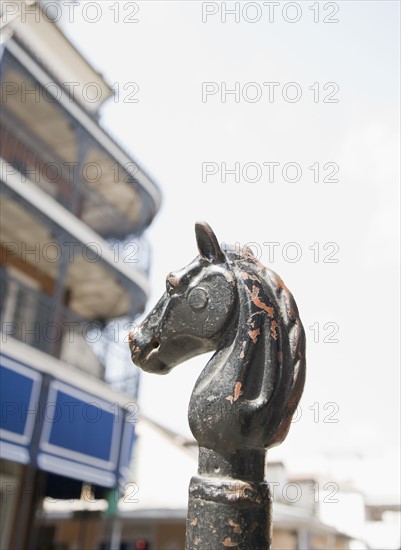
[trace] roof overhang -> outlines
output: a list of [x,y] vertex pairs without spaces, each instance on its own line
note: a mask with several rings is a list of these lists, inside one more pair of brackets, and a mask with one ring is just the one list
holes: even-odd
[[[100,73],[96,71],[84,57],[73,45],[49,16],[46,10],[35,0],[16,2],[16,1],[3,0],[2,15],[2,32],[9,36],[16,35],[21,42],[36,55],[58,80],[74,86],[76,99],[88,112],[95,113],[104,102],[113,95],[111,88]],[[84,101],[88,94],[92,94],[89,101]],[[52,2],[53,8],[57,8],[56,3]]]
[[[79,243],[85,247],[86,253],[74,256],[69,269],[70,287],[74,289],[75,295],[70,307],[85,318],[92,319],[101,317],[111,318],[134,313],[131,309],[130,296],[133,290],[135,295],[142,294],[142,300],[137,299],[141,311],[149,295],[150,287],[145,275],[134,268],[132,264],[125,263],[122,257],[116,257],[108,243],[51,197],[26,178],[25,180],[7,163],[0,159],[0,173],[2,181],[12,196],[19,197],[21,202],[5,198],[2,205],[3,241],[23,244],[28,251],[37,248],[43,251],[45,247],[55,240],[50,228],[34,215],[35,211],[66,235],[69,243]],[[54,277],[57,276],[57,263],[48,262],[46,257],[43,257],[43,269],[46,274]],[[24,203],[34,208],[33,212],[24,207]],[[13,227],[13,235],[7,232],[7,227]],[[38,268],[43,254],[39,254]],[[10,224],[10,216],[14,222]],[[51,268],[55,272],[48,272]]]
[[[24,75],[10,68],[3,75],[3,81],[13,89],[4,92],[2,119],[9,117],[14,131],[26,129],[23,141],[30,144],[32,140],[43,154],[47,151],[54,150],[56,157],[48,159],[44,157],[45,162],[55,161],[61,170],[77,161],[77,140],[72,128],[75,121],[83,133],[87,133],[93,142],[88,152],[88,156],[80,161],[98,167],[92,184],[87,182],[104,200],[116,209],[120,209],[124,216],[136,226],[134,233],[140,232],[150,223],[161,206],[161,193],[157,186],[132,157],[123,150],[117,143],[82,106],[74,102],[66,90],[56,83],[50,74],[16,41],[12,39],[7,42],[7,52],[16,63],[16,67],[23,67],[26,78],[30,77],[34,83],[29,82],[29,88],[33,85],[34,93],[28,93],[23,97],[23,86],[20,82]],[[37,144],[34,137],[40,138]]]

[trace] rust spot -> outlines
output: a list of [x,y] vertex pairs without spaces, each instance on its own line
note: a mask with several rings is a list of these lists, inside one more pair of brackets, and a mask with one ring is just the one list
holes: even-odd
[[231,538],[232,537],[225,537],[223,541],[223,545],[226,547],[238,547],[238,543],[232,541]]
[[271,330],[272,338],[275,340],[277,340],[278,336],[277,331],[278,325],[276,321],[274,319],[271,323]]
[[242,533],[242,529],[241,529],[240,525],[233,520],[230,519],[228,523],[229,523],[230,526],[234,527],[234,533],[238,533],[238,534]]
[[275,273],[274,272],[273,281],[277,288],[278,288],[284,291],[284,298],[286,303],[288,315],[292,320],[295,316],[294,313],[291,307],[290,301],[290,297],[292,296],[289,290],[281,278],[277,273]]
[[253,280],[259,282],[259,280],[256,276],[252,275],[247,272],[243,271],[241,271],[242,278],[245,280]]
[[191,525],[197,525],[198,520],[196,519],[198,518],[194,518],[191,522]]
[[248,334],[252,340],[255,345],[257,342],[257,338],[260,333],[260,329],[258,328],[259,329],[250,330],[249,329]]
[[180,283],[180,279],[172,273],[171,273],[167,276],[167,280],[169,284],[171,284],[172,287],[177,287]]
[[236,401],[239,397],[239,396],[243,394],[242,386],[241,382],[236,382],[234,390],[234,401]]
[[267,306],[259,297],[259,293],[260,289],[254,285],[252,287],[252,292],[249,291],[252,300],[255,305],[266,312],[270,318],[273,318],[274,314],[274,310],[272,306]]
[[242,386],[241,382],[236,382],[234,389],[234,394],[226,397],[226,400],[230,401],[231,404],[237,400],[243,393]]

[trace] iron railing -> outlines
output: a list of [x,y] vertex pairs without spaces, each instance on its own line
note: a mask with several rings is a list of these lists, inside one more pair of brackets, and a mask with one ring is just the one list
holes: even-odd
[[136,397],[138,392],[139,376],[137,370],[133,368],[127,348],[128,333],[133,323],[127,318],[109,321],[106,325],[97,321],[91,321],[77,314],[64,305],[57,306],[55,298],[38,289],[30,286],[11,274],[4,268],[0,268],[0,284],[1,288],[0,317],[1,340],[6,343],[8,339],[15,339],[41,351],[71,364],[103,380],[114,389]]
[[[23,281],[19,277],[11,275],[5,268],[0,268],[1,301],[0,312],[0,323],[3,343],[10,339],[15,339],[54,357],[64,360],[90,373],[99,378],[104,378],[104,365],[101,357],[95,355],[91,348],[92,341],[96,338],[93,335],[96,330],[101,331],[103,327],[77,314],[64,305],[57,304],[53,297]],[[81,360],[86,351],[86,363]]]
[[[37,185],[104,238],[120,237],[132,233],[136,230],[135,223],[126,217],[122,211],[93,187],[89,186],[82,174],[83,166],[68,162],[61,158],[45,143],[37,136],[32,135],[26,127],[18,129],[16,121],[12,120],[8,123],[6,114],[3,109],[0,130],[0,156],[12,166],[16,171]],[[124,181],[128,181],[129,175],[124,176]]]

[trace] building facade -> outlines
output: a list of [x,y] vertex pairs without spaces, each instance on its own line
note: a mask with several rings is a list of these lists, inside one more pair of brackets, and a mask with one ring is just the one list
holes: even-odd
[[[112,91],[104,79],[75,48],[39,2],[2,2],[1,89],[1,156],[0,160],[1,200],[1,425],[0,438],[2,514],[0,548],[36,549],[53,547],[51,530],[40,528],[37,518],[46,497],[54,500],[79,499],[85,490],[99,501],[109,502],[105,513],[111,513],[128,480],[128,470],[135,433],[136,413],[134,369],[114,364],[111,342],[119,347],[125,335],[123,319],[133,319],[144,310],[149,291],[146,264],[147,249],[142,234],[157,213],[161,199],[159,190],[153,181],[100,124],[99,110],[103,102],[112,96]],[[71,542],[71,547],[94,548],[89,531],[84,543]]]
[[[198,446],[195,440],[186,438],[179,434],[142,415],[138,424],[137,435],[133,465],[133,477],[136,483],[118,505],[118,512],[114,520],[118,525],[120,548],[126,550],[184,550],[188,497],[188,488],[191,477],[196,474],[198,465]],[[334,500],[331,487],[327,495],[323,489],[326,483],[313,478],[289,479],[283,462],[267,462],[266,475],[273,498],[272,550],[349,550],[353,548],[368,549],[362,541],[334,525],[328,514],[323,518],[322,507],[339,506],[325,503]],[[43,526],[54,529],[58,542],[63,543],[72,529],[79,530],[74,504],[63,504],[57,508],[48,506],[41,518]],[[100,539],[105,527],[101,518],[92,517],[90,531]],[[350,510],[353,518],[360,516],[360,508]],[[345,496],[341,493],[335,496],[340,500]],[[87,507],[96,505],[88,501]]]

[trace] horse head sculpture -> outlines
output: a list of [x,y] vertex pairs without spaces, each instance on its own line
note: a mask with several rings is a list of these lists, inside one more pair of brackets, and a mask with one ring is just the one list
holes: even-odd
[[279,276],[262,265],[249,249],[239,250],[222,249],[209,225],[204,222],[195,224],[195,229],[199,255],[186,267],[167,276],[165,293],[138,329],[130,334],[130,345],[133,362],[148,373],[165,374],[178,364],[199,354],[215,350],[214,354],[198,378],[191,397],[189,409],[189,421],[191,430],[201,447],[224,453],[233,453],[245,449],[266,449],[282,442],[287,434],[293,414],[303,391],[305,375],[305,336],[295,301]]

